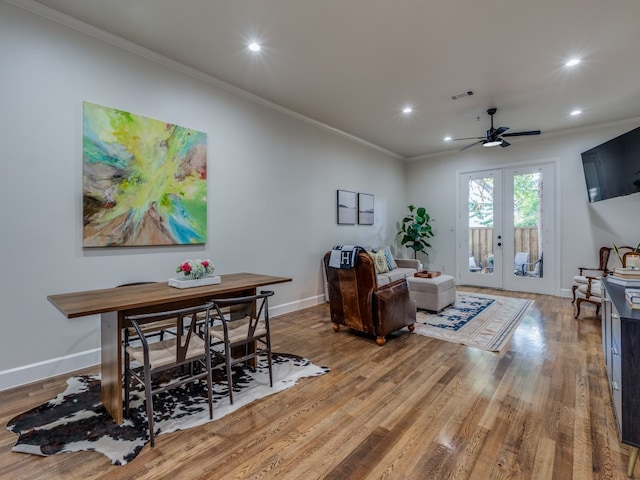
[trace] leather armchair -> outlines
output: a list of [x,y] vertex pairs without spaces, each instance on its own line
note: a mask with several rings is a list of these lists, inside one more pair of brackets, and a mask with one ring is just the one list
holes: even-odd
[[368,254],[362,252],[358,254],[358,260],[355,268],[343,269],[329,267],[330,251],[324,255],[324,265],[329,291],[329,299],[331,318],[334,331],[338,332],[341,325],[375,336],[378,345],[384,345],[386,341],[385,336],[392,332],[407,326],[413,332],[416,319],[416,309],[415,302],[411,299],[407,279],[403,278],[381,286],[377,284],[375,268],[372,260]]

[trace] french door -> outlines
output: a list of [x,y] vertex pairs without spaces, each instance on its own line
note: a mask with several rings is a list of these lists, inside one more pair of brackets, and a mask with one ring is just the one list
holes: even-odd
[[460,173],[460,190],[458,275],[462,284],[536,293],[553,294],[555,289],[554,277],[555,263],[555,176],[553,163],[527,166]]

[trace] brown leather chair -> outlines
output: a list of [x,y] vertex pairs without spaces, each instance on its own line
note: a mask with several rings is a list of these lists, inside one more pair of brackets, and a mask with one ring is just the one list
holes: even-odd
[[362,252],[358,253],[358,260],[355,267],[347,269],[329,267],[330,251],[324,255],[324,266],[327,277],[331,318],[334,331],[338,332],[341,325],[375,336],[378,345],[384,345],[386,341],[385,336],[392,332],[407,326],[411,332],[415,329],[416,309],[415,303],[410,297],[407,279],[401,279],[379,287],[376,280],[376,274],[373,261],[367,253]]

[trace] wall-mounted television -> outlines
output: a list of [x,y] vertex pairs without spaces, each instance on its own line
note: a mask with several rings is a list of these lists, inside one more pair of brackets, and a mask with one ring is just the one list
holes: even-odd
[[640,127],[626,133],[582,153],[582,162],[587,187],[589,202],[595,202],[611,198],[632,194],[640,191]]

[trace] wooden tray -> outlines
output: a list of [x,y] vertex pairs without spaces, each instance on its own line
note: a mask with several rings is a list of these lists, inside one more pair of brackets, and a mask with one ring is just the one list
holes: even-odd
[[423,278],[433,278],[437,277],[441,275],[441,272],[437,271],[425,271],[421,272],[414,273],[414,277]]

